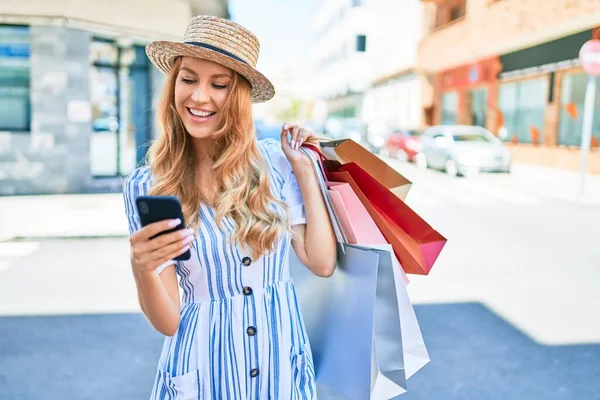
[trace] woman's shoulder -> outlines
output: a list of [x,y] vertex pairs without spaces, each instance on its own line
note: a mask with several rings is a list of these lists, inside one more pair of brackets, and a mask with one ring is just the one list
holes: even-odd
[[151,171],[148,166],[143,166],[136,169],[126,178],[123,189],[124,192],[134,196],[135,197],[146,194],[152,182]]
[[283,151],[282,146],[280,142],[271,138],[266,138],[258,141],[259,147],[265,155],[267,160],[270,164],[278,169],[282,167],[286,169],[290,167],[289,162],[286,157]]
[[257,141],[259,148],[264,151],[271,153],[275,153],[282,152],[281,146],[280,142],[272,138],[265,138]]

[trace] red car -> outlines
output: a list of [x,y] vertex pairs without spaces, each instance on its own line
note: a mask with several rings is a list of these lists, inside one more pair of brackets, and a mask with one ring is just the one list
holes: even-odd
[[390,134],[386,140],[384,147],[390,157],[405,159],[410,162],[415,162],[420,154],[421,150],[420,136],[423,132],[416,130],[398,130]]

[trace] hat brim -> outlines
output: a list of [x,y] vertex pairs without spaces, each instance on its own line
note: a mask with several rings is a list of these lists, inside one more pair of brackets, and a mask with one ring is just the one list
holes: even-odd
[[274,96],[275,92],[273,84],[262,74],[257,70],[249,65],[235,59],[231,57],[210,49],[190,44],[166,41],[156,41],[146,45],[146,53],[151,62],[160,70],[167,75],[170,72],[177,57],[184,56],[204,59],[218,63],[238,73],[248,80],[251,85],[251,90],[252,102],[257,103],[264,102],[269,100]]

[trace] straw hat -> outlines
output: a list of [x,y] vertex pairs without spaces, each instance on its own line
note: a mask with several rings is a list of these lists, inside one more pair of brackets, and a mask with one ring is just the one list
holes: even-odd
[[218,63],[238,73],[247,79],[252,87],[252,101],[256,103],[266,101],[272,98],[275,92],[272,83],[256,69],[260,46],[258,38],[251,32],[242,26],[229,20],[212,16],[201,15],[193,18],[187,28],[182,42],[156,41],[146,45],[146,54],[154,65],[164,73],[169,73],[177,57],[186,56],[201,58]]

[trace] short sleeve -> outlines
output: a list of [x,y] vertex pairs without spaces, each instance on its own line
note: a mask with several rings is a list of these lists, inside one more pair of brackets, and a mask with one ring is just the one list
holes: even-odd
[[282,199],[289,207],[291,225],[306,224],[306,217],[304,204],[300,189],[292,167],[282,151],[281,144],[273,139],[265,139],[260,142],[265,151],[266,156],[272,168],[275,181],[280,186]]
[[[136,204],[137,197],[148,194],[151,183],[151,175],[148,167],[143,167],[137,169],[128,176],[123,186],[123,192],[125,211],[128,222],[130,235],[141,229],[141,223]],[[158,273],[162,272],[167,266],[177,264],[173,259],[161,265],[157,269]]]

